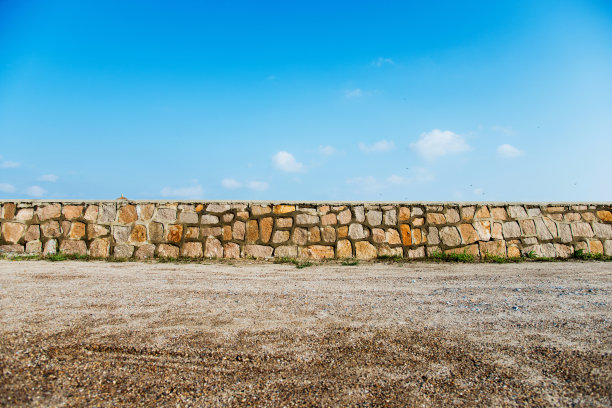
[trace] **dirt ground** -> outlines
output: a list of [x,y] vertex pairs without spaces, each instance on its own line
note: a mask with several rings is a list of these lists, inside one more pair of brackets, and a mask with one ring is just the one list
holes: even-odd
[[117,263],[91,262],[0,261],[0,404],[7,406],[430,406],[612,406],[612,263],[588,262],[497,264],[439,264],[429,263],[340,265],[331,264],[298,269],[294,266],[242,262],[232,265]]

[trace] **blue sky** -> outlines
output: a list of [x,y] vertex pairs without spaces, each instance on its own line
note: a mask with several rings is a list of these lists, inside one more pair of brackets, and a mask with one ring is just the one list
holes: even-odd
[[610,201],[612,192],[612,2],[584,1],[289,2],[33,1],[0,1],[0,198],[113,199],[122,194],[131,199],[376,200],[511,201]]

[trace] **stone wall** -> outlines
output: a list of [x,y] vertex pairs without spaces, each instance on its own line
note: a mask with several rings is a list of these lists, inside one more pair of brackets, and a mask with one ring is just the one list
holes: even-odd
[[435,252],[466,253],[479,257],[487,254],[505,257],[517,257],[531,252],[544,257],[569,257],[575,250],[612,255],[612,204],[461,203],[304,203],[220,202],[149,202],[115,201],[86,202],[0,201],[0,252],[51,254],[59,252],[100,257],[136,258],[141,259],[159,257],[219,258],[274,257],[371,259],[381,255],[401,256],[414,259],[428,256]]

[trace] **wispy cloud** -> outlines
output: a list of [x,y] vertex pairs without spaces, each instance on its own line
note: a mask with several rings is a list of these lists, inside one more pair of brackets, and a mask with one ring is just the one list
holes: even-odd
[[285,172],[300,172],[304,170],[304,166],[303,163],[297,161],[294,156],[290,153],[285,151],[280,151],[274,155],[272,159],[275,166],[278,169]]
[[371,145],[367,145],[363,143],[359,143],[359,149],[365,152],[377,152],[388,151],[394,148],[394,143],[393,141],[381,140]]
[[55,182],[60,178],[56,175],[52,174],[46,174],[41,176],[40,176],[38,180],[43,181],[51,182]]
[[520,156],[524,154],[523,151],[522,151],[515,147],[511,145],[507,144],[501,144],[497,149],[497,151],[498,155],[504,158],[515,158]]
[[377,67],[381,67],[386,64],[394,64],[394,61],[390,58],[378,57],[378,58],[373,61],[372,60],[372,65],[376,66]]
[[28,196],[35,197],[42,197],[47,191],[41,187],[36,185],[28,187],[25,192]]
[[333,146],[327,145],[328,146],[324,146],[320,145],[318,149],[320,154],[327,156],[334,154],[336,151],[336,150]]
[[345,91],[345,98],[349,99],[353,99],[361,97],[365,94],[364,93],[360,88],[356,88],[354,89]]
[[21,164],[22,163],[11,161],[4,161],[0,163],[0,168],[15,168],[20,166]]
[[221,182],[222,186],[227,189],[237,189],[242,187],[242,184],[238,181],[234,179],[228,178],[221,180]]
[[508,136],[512,136],[516,134],[515,133],[510,127],[495,125],[491,127],[491,130],[495,132],[502,133]]
[[164,187],[160,193],[162,197],[192,198],[202,198],[204,194],[204,191],[201,185],[197,184],[192,186],[182,187]]
[[402,176],[394,174],[382,179],[372,176],[354,177],[346,180],[347,184],[354,185],[356,189],[368,194],[379,193],[389,190],[396,189],[401,186],[408,186],[417,184],[421,184],[433,181],[435,177],[427,168],[417,167],[409,170],[409,174],[406,176]]
[[0,192],[7,193],[13,193],[17,190],[16,189],[13,185],[6,183],[0,183]]
[[268,189],[270,185],[266,182],[258,181],[252,181],[248,183],[247,182],[247,187],[252,190],[259,191],[264,191]]
[[422,133],[419,138],[415,143],[411,144],[411,148],[417,151],[418,154],[427,159],[433,159],[451,154],[455,154],[467,151],[471,149],[462,136],[450,131],[444,131],[437,129],[435,129],[429,132]]

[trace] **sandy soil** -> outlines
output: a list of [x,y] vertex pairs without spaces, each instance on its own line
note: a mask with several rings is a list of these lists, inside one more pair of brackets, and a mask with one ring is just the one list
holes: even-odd
[[362,264],[357,266],[325,265],[296,270],[293,265],[253,264],[217,265],[80,262],[0,261],[0,405],[19,406],[157,406],[445,406],[612,406],[612,263],[588,262],[497,264]]

